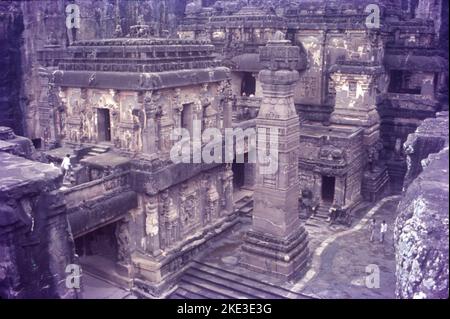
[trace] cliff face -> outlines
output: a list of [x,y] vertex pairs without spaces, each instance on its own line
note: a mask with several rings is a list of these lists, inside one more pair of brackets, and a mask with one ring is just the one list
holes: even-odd
[[[37,131],[38,111],[46,93],[46,85],[38,73],[46,75],[39,67],[37,52],[47,45],[66,47],[70,42],[72,36],[66,28],[66,6],[70,4],[68,0],[41,0],[39,1],[0,1],[0,67],[2,71],[0,78],[0,125],[12,127],[17,134],[23,134],[30,138],[43,136]],[[76,39],[81,40],[112,37],[117,25],[120,24],[124,35],[128,33],[129,27],[141,21],[154,27],[156,34],[166,36],[174,31],[184,13],[187,0],[74,0],[80,9],[80,28],[76,34]]]
[[22,108],[20,106],[21,71],[21,48],[22,42],[21,35],[24,27],[20,7],[17,3],[10,1],[1,1],[0,4],[0,93],[0,126],[6,126],[11,127],[19,134],[23,134]]
[[[403,197],[398,207],[398,216],[396,222],[394,236],[395,236],[397,289],[396,294],[398,298],[448,298],[449,280],[449,162],[448,135],[448,112],[438,114],[437,119],[427,119],[408,139],[405,146],[413,156],[408,158],[410,180]],[[428,154],[432,148],[423,147],[427,143],[441,146],[441,150],[433,154]]]

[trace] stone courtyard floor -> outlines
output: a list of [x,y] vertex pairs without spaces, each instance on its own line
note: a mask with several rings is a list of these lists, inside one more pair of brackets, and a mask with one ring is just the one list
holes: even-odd
[[[361,221],[352,228],[343,232],[337,232],[321,244],[312,254],[312,269],[296,286],[295,290],[307,294],[315,295],[321,298],[351,298],[378,299],[395,298],[395,260],[393,236],[393,230],[398,200],[397,196],[385,199],[372,208]],[[384,243],[380,243],[377,237],[375,242],[369,242],[369,232],[367,228],[367,223],[372,217],[376,219],[378,224],[384,219],[388,225],[388,231]],[[375,275],[379,269],[379,287],[369,288]],[[368,280],[369,287],[365,285]]]
[[[394,298],[395,284],[395,260],[393,240],[393,227],[396,216],[396,209],[398,202],[398,197],[387,197],[374,205],[366,205],[362,207],[359,218],[355,220],[351,228],[340,226],[330,226],[324,222],[323,225],[313,225],[306,223],[305,227],[309,233],[310,241],[309,245],[311,257],[309,270],[298,282],[285,283],[261,274],[257,274],[240,267],[239,262],[241,254],[240,248],[245,233],[251,225],[249,219],[220,241],[212,245],[211,249],[201,261],[219,268],[230,269],[237,273],[269,283],[284,287],[292,291],[319,298],[348,299],[357,299]],[[384,243],[379,243],[378,238],[372,244],[369,240],[369,232],[367,228],[367,221],[373,217],[377,219],[378,224],[385,219],[388,225],[388,232]],[[379,269],[379,288],[366,288],[366,277]]]

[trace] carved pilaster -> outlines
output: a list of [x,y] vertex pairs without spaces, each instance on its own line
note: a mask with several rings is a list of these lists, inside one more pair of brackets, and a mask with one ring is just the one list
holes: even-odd
[[162,191],[160,202],[162,206],[160,212],[160,232],[161,246],[164,250],[168,248],[178,241],[179,237],[178,212],[175,206],[168,190]]
[[206,187],[206,199],[205,201],[206,203],[204,220],[205,224],[209,222],[215,218],[218,217],[219,213],[218,211],[219,209],[219,194],[218,194],[216,186],[211,176],[207,176],[205,181]]
[[159,226],[160,221],[159,220],[159,205],[157,196],[147,196],[145,206],[145,226],[146,244],[147,242],[146,248],[147,252],[151,253],[152,255],[156,256],[160,254]]
[[231,164],[226,164],[226,166],[224,170],[221,175],[222,188],[221,209],[225,211],[229,214],[233,212],[233,172],[231,166]]

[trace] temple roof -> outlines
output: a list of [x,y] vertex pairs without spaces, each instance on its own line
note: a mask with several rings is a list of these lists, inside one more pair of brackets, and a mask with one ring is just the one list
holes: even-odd
[[61,59],[58,66],[58,70],[54,72],[54,83],[59,86],[72,87],[85,87],[107,89],[119,89],[138,90],[157,89],[220,81],[227,78],[228,69],[221,67],[214,54],[214,47],[209,41],[201,40],[175,39],[165,39],[152,37],[134,38],[128,37],[126,38],[117,38],[79,41],[67,49],[66,57]]
[[263,69],[263,67],[259,60],[259,54],[255,53],[254,54],[248,53],[244,53],[246,54],[239,55],[231,59],[233,65],[233,69],[245,72],[258,72]]
[[59,65],[59,70],[74,71],[95,71],[118,72],[159,72],[192,69],[200,69],[217,66],[218,64],[213,55],[214,48],[208,41],[200,40],[174,39],[148,38],[114,38],[112,39],[104,39],[80,41],[77,42],[67,50],[69,57],[61,59]]
[[236,13],[231,15],[223,15],[215,16],[211,17],[210,21],[209,26],[214,27],[220,27],[235,28],[239,27],[254,28],[284,28],[286,22],[284,18],[277,15],[273,12],[259,8],[250,6],[246,6]]

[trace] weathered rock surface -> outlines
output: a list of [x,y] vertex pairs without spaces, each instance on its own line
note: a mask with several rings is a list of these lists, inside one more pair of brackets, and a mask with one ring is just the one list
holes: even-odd
[[[410,182],[398,207],[399,214],[396,221],[395,230],[396,268],[397,281],[396,296],[400,298],[448,298],[449,280],[449,163],[448,136],[448,113],[443,113],[436,119],[426,120],[418,130],[408,138],[410,150],[408,177],[418,175],[414,180]],[[440,144],[443,149],[437,153],[429,155],[425,153]],[[423,159],[424,155],[429,157]]]
[[442,112],[437,114],[436,120],[433,118],[425,119],[417,129],[415,133],[409,135],[404,145],[405,154],[407,154],[407,164],[408,168],[404,182],[404,189],[406,189],[411,182],[422,172],[423,169],[421,161],[431,154],[439,152],[448,142],[448,137],[449,123],[448,112]]
[[67,288],[65,282],[66,277],[65,270],[67,265],[74,263],[74,250],[72,237],[70,233],[63,196],[56,191],[60,184],[61,178],[61,173],[59,169],[50,165],[36,162],[0,151],[0,298],[75,298],[75,291]]

